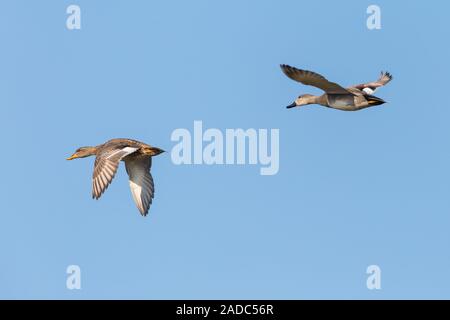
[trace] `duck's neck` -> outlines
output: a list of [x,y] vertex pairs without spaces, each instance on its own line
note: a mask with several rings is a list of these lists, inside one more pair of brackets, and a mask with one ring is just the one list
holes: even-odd
[[84,150],[83,150],[87,157],[88,156],[95,156],[97,154],[98,146],[88,146],[87,148],[86,146]]
[[327,99],[326,94],[324,94],[320,96],[314,96],[312,97],[314,101],[313,103],[312,101],[312,103],[321,105],[326,106],[328,102]]

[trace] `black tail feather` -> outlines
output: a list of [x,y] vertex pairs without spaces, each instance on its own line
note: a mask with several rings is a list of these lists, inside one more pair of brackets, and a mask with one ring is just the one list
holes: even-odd
[[371,106],[380,105],[385,103],[387,102],[382,99],[372,95],[366,95],[365,97],[368,102]]

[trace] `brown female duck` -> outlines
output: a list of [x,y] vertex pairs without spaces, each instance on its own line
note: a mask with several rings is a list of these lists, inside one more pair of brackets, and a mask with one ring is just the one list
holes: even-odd
[[76,150],[74,154],[66,160],[70,160],[92,156],[96,156],[93,175],[93,180],[92,197],[98,199],[108,187],[116,174],[120,161],[124,161],[129,178],[130,189],[135,203],[141,214],[146,217],[154,195],[154,183],[150,170],[152,161],[152,157],[164,152],[163,150],[135,140],[129,139],[112,139],[103,144],[93,147],[82,147]]

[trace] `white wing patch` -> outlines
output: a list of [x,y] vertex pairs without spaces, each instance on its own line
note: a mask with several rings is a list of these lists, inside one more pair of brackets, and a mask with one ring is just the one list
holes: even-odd
[[130,147],[126,147],[124,148],[115,150],[109,154],[106,158],[107,159],[109,159],[119,154],[120,152],[120,159],[121,159],[125,156],[130,154],[138,150],[138,148]]
[[370,95],[372,95],[376,90],[377,89],[372,89],[368,87],[361,89],[366,93]]

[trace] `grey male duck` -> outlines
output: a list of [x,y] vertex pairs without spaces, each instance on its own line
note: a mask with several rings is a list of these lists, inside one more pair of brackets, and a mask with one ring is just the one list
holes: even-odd
[[163,150],[135,140],[129,139],[112,139],[103,144],[97,146],[82,147],[76,150],[74,154],[66,160],[70,160],[92,156],[96,156],[94,167],[93,178],[92,197],[98,200],[112,181],[117,171],[120,161],[124,161],[129,178],[130,187],[134,201],[142,216],[146,216],[151,205],[154,194],[154,183],[150,170],[152,162],[152,157],[164,152]]
[[301,95],[290,105],[286,107],[289,108],[312,104],[318,104],[327,107],[347,111],[354,111],[378,105],[386,102],[382,99],[372,95],[377,89],[387,84],[392,80],[392,76],[387,72],[382,72],[377,81],[355,85],[347,88],[344,88],[337,83],[331,82],[319,74],[314,72],[295,68],[288,65],[282,64],[281,68],[285,75],[292,79],[305,85],[311,85],[325,91],[324,95],[317,96],[306,94]]

